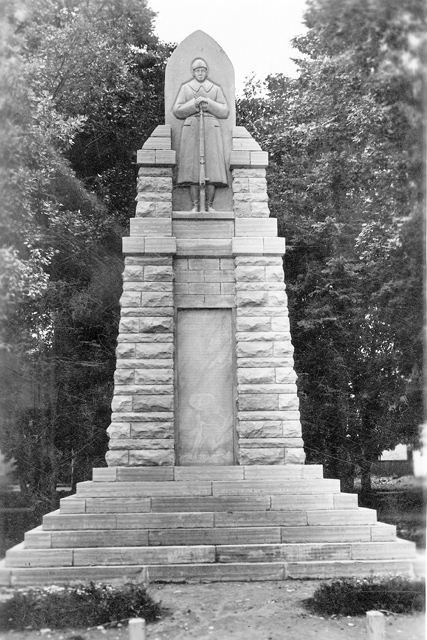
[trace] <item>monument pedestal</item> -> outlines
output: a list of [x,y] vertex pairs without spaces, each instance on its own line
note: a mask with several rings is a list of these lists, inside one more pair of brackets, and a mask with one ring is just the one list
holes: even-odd
[[322,479],[322,467],[314,465],[252,466],[115,467],[94,469],[92,481],[79,483],[76,495],[62,499],[60,510],[44,517],[43,525],[26,534],[24,543],[8,551],[0,573],[0,583],[4,585],[63,584],[72,582],[113,581],[153,582],[279,580],[294,578],[325,578],[396,573],[411,575],[416,557],[414,543],[396,539],[395,526],[377,523],[375,510],[357,508],[357,495],[340,493],[338,480]]

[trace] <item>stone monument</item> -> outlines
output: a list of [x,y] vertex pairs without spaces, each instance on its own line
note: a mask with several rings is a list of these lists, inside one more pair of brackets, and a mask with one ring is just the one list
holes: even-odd
[[123,239],[125,262],[112,413],[106,467],[93,469],[93,480],[79,483],[75,495],[62,499],[59,510],[43,517],[43,524],[25,535],[25,541],[8,551],[0,566],[0,583],[9,585],[121,579],[144,581],[282,580],[288,578],[319,578],[389,572],[412,573],[416,546],[396,538],[395,526],[377,523],[375,511],[358,507],[356,494],[342,494],[337,480],[324,479],[321,465],[305,465],[282,262],[286,242],[277,235],[277,220],[270,218],[266,185],[267,155],[244,127],[235,127],[234,75],[232,65],[218,43],[199,30],[180,43],[166,69],[165,124],[157,127],[138,153],[137,213],[130,221],[130,236]]
[[[106,458],[109,466],[171,465],[302,464],[304,457],[283,272],[284,238],[277,238],[277,221],[269,216],[266,177],[267,155],[244,128],[235,126],[234,71],[222,48],[203,32],[196,32],[184,41],[172,55],[166,71],[165,125],[157,128],[138,154],[139,171],[136,216],[131,222],[131,237],[124,239],[125,267],[120,330],[109,451]],[[200,206],[199,192],[206,188],[206,206]],[[199,186],[200,168],[204,169],[203,184]],[[204,140],[199,132],[204,125]]]

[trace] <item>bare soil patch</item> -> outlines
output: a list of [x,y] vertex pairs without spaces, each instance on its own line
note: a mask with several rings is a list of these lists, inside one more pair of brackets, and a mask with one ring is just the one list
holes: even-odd
[[[243,583],[183,584],[149,585],[149,593],[168,610],[168,614],[158,622],[147,626],[147,640],[206,640],[295,640],[299,638],[306,640],[324,640],[363,639],[366,633],[364,617],[324,618],[310,614],[303,605],[303,600],[311,596],[321,581],[300,581]],[[125,640],[129,637],[127,627],[86,629],[82,620],[82,628],[50,631],[31,630],[5,633],[1,640],[29,640],[42,637],[48,640]],[[423,640],[425,636],[425,615],[389,615],[386,619],[386,640]]]

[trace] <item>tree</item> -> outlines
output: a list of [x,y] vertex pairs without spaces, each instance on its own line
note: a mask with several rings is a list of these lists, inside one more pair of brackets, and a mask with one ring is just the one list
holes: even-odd
[[285,264],[296,363],[302,407],[303,429],[308,461],[324,463],[328,472],[342,478],[350,487],[356,464],[361,467],[364,492],[370,492],[370,465],[382,451],[402,441],[415,443],[422,412],[420,393],[422,306],[422,225],[422,50],[425,30],[423,4],[418,0],[397,1],[373,0],[311,0],[305,18],[309,31],[293,43],[304,56],[297,61],[301,73],[297,79],[271,75],[263,86],[251,82],[238,106],[239,122],[248,127],[270,153],[270,195],[273,214],[278,220],[279,230],[289,241]]
[[57,482],[73,483],[88,477],[92,467],[104,464],[115,358],[122,262],[119,241],[134,209],[135,171],[131,164],[142,141],[163,118],[163,70],[172,47],[159,43],[153,32],[153,14],[145,0],[88,1],[68,0],[9,0],[2,5],[1,27],[4,32],[1,117],[4,124],[0,176],[5,202],[0,221],[3,242],[1,279],[3,351],[12,371],[24,381],[20,387],[9,384],[10,395],[3,394],[1,448],[16,459],[22,489],[38,500],[37,517],[55,505]]

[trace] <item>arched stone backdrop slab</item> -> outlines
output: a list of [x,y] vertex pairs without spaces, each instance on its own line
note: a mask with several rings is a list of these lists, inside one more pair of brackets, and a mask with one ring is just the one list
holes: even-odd
[[[226,120],[219,120],[223,137],[225,154],[228,163],[231,151],[232,132],[235,125],[235,77],[233,65],[224,51],[216,41],[203,31],[199,30],[194,32],[181,42],[172,55],[166,67],[165,84],[165,123],[172,126],[172,148],[179,152],[179,143],[183,121],[178,119],[173,115],[172,110],[180,88],[183,84],[191,80],[191,64],[197,58],[203,58],[209,66],[208,79],[220,86],[224,93],[230,109],[230,115]],[[231,175],[229,174],[229,187],[217,190],[215,201],[215,209],[219,211],[232,211]],[[175,188],[173,195],[173,209],[184,211],[191,209],[191,204],[187,188]]]

